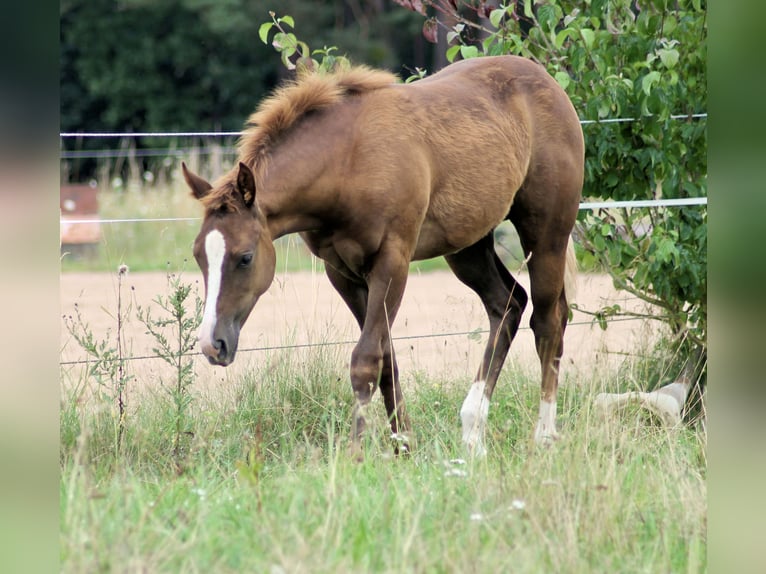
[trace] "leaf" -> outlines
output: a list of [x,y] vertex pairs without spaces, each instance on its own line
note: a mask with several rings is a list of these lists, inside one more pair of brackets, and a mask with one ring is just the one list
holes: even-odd
[[261,40],[264,44],[268,44],[268,35],[271,29],[275,25],[271,22],[267,22],[262,24],[259,28],[259,36]]
[[580,32],[585,43],[586,47],[588,50],[592,49],[594,43],[595,37],[595,31],[588,29],[581,29]]
[[524,0],[524,14],[526,18],[531,19],[533,18],[533,8],[532,6],[533,0]]
[[566,28],[558,33],[555,38],[555,46],[560,49],[563,45],[566,39],[570,37],[577,32],[570,28]]
[[281,52],[281,59],[284,66],[289,70],[294,70],[296,66],[290,61],[286,51]]
[[507,10],[503,8],[499,8],[491,11],[489,17],[490,22],[494,28],[499,28],[503,18]]
[[433,17],[426,20],[423,25],[422,33],[426,40],[432,43],[437,43],[438,25],[436,18]]
[[447,49],[447,50],[445,55],[447,60],[451,63],[453,62],[457,54],[460,50],[461,46],[459,45],[454,45]]
[[580,12],[579,8],[575,8],[572,12],[564,17],[563,23],[565,27],[567,27],[574,21],[575,21]]
[[477,46],[460,46],[460,52],[463,58],[466,59],[476,58],[480,55]]
[[297,38],[292,34],[286,34],[282,32],[275,34],[272,44],[277,50],[288,57],[292,56],[297,51]]
[[546,4],[538,7],[538,19],[542,27],[547,31],[554,30],[558,19],[556,11],[556,6],[552,4]]
[[288,24],[291,28],[295,28],[294,20],[292,16],[288,15],[285,15],[277,20],[278,22]]
[[679,52],[674,49],[661,49],[657,51],[660,58],[664,66],[668,68],[672,68],[678,63],[679,57]]
[[642,78],[642,89],[645,94],[649,96],[651,92],[652,86],[660,80],[661,76],[660,72],[656,71],[652,71]]
[[559,71],[554,74],[555,81],[556,80],[562,88],[562,89],[566,90],[570,83],[571,79],[568,73],[564,71]]
[[422,0],[394,0],[395,3],[405,8],[419,13],[424,15],[426,14],[424,6]]

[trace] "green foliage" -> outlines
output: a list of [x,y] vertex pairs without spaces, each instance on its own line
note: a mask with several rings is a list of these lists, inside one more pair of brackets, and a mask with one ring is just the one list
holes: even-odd
[[[315,46],[338,46],[341,53],[353,53],[356,61],[397,69],[403,64],[425,65],[430,52],[424,40],[418,37],[419,18],[384,2],[363,2],[347,7],[333,0],[170,0],[157,3],[145,0],[68,0],[60,4],[60,46],[61,130],[76,132],[111,131],[237,131],[266,92],[270,90],[284,74],[266,46],[256,39],[265,33],[263,21],[273,9],[288,12],[302,23],[301,36]],[[285,29],[276,41],[290,45],[293,23],[289,16],[279,22]],[[100,141],[92,144],[104,148],[109,142]],[[156,139],[143,144],[157,146]]]
[[[567,92],[585,124],[586,161],[583,197],[618,200],[701,197],[707,196],[707,155],[706,120],[690,117],[707,111],[706,67],[707,47],[706,2],[656,0],[641,4],[638,10],[630,0],[580,2],[569,0],[509,2],[493,9],[484,1],[458,2],[434,0],[430,9],[449,16],[455,24],[447,31],[447,60],[514,53],[539,61]],[[604,210],[581,213],[577,236],[593,262],[602,265],[612,274],[616,286],[631,292],[659,308],[659,318],[667,322],[678,339],[689,338],[704,347],[706,339],[707,207]],[[620,308],[596,311],[600,317],[621,312]],[[635,118],[624,123],[603,122],[615,118]],[[486,16],[485,22],[473,15]]]
[[65,131],[197,131],[204,129],[236,130],[275,77],[277,67],[266,62],[265,51],[252,44],[248,22],[262,17],[252,7],[252,3],[232,0],[222,3],[211,0],[178,0],[157,3],[138,0],[116,3],[111,0],[72,0],[61,5],[61,128]]
[[[320,72],[331,72],[337,69],[350,66],[350,62],[347,57],[333,55],[337,50],[337,46],[327,47],[312,51],[306,42],[298,40],[295,34],[287,31],[285,27],[294,28],[294,19],[290,16],[276,17],[275,12],[269,12],[273,22],[266,22],[259,27],[259,37],[264,44],[268,44],[271,31],[275,30],[271,42],[272,47],[279,53],[283,64],[288,70],[295,70],[299,73]],[[291,59],[297,56],[295,63]],[[313,56],[317,56],[321,59],[319,61]]]

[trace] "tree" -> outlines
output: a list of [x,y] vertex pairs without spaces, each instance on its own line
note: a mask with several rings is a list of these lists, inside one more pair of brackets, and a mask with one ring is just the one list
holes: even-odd
[[[694,116],[705,114],[707,105],[706,68],[707,35],[706,2],[702,0],[651,0],[639,3],[631,0],[536,0],[512,1],[495,8],[484,0],[464,1],[442,0],[395,2],[429,17],[423,31],[433,40],[433,28],[449,20],[447,60],[503,54],[518,54],[540,62],[568,93],[585,124],[586,172],[583,196],[589,199],[622,200],[705,197],[707,193],[707,153],[706,120]],[[668,325],[674,347],[693,365],[680,378],[697,382],[706,372],[707,298],[707,206],[611,210],[581,213],[578,234],[586,264],[601,264],[609,271],[617,287],[629,291],[656,307],[657,317]],[[625,312],[616,306],[594,312],[604,327],[608,316]],[[636,121],[609,122],[615,118],[632,118]]]
[[[161,2],[146,0],[66,0],[60,4],[60,125],[63,132],[115,132],[238,131],[261,99],[286,73],[269,48],[258,40],[258,29],[272,10],[287,10],[301,20],[300,35],[316,47],[337,46],[340,53],[353,54],[356,61],[400,71],[402,67],[424,66],[430,51],[428,43],[417,33],[420,26],[418,17],[382,0],[326,1],[302,0],[169,0]],[[68,139],[62,143],[67,149],[102,149],[121,143],[114,140]],[[89,158],[84,165],[72,166],[77,179],[91,178],[96,162]],[[168,146],[170,141],[130,138],[135,148]]]

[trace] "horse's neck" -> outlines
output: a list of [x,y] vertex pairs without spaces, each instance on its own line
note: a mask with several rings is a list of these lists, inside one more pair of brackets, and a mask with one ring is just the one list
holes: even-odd
[[360,100],[353,98],[321,113],[305,119],[292,128],[292,133],[287,136],[272,149],[264,177],[265,205],[270,228],[274,238],[285,234],[316,229],[337,213],[336,199],[342,192],[344,179],[339,170],[345,163],[344,159],[351,155],[355,140],[354,129],[361,106]]
[[322,222],[321,214],[325,212],[328,195],[325,190],[329,165],[326,152],[317,150],[313,153],[301,153],[300,149],[289,149],[285,148],[280,150],[270,158],[264,181],[264,193],[259,198],[259,205],[266,215],[270,231],[273,239],[291,233],[315,229],[321,226]]

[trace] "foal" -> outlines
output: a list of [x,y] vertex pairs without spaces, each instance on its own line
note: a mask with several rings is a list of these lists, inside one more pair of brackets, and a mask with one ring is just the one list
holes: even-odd
[[460,61],[423,80],[404,85],[388,72],[359,67],[331,74],[310,74],[282,87],[260,105],[239,142],[239,164],[212,185],[182,166],[187,184],[206,209],[202,226],[194,245],[194,255],[202,271],[206,289],[205,309],[199,337],[202,351],[212,364],[227,366],[234,360],[241,328],[260,296],[270,287],[275,271],[274,239],[297,231],[313,253],[324,261],[327,276],[356,318],[362,333],[351,355],[350,375],[355,401],[351,438],[357,447],[365,426],[364,409],[380,386],[393,434],[404,438],[410,430],[390,334],[405,288],[410,261],[443,256],[456,276],[480,296],[489,318],[490,332],[483,359],[460,411],[465,445],[473,454],[485,454],[484,433],[490,399],[529,297],[494,253],[493,229],[507,218],[516,227],[528,262],[533,310],[531,321],[541,365],[542,394],[534,438],[540,444],[556,439],[556,399],[563,335],[567,321],[567,300],[564,287],[565,269],[573,263],[570,236],[576,218],[583,180],[584,144],[578,117],[564,91],[539,65],[520,57],[502,56]]

